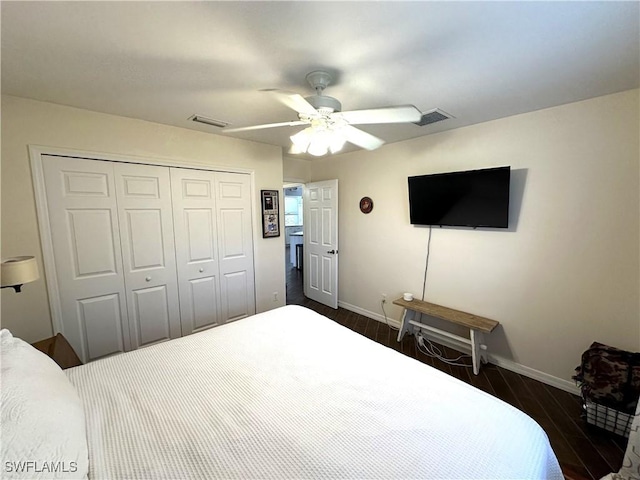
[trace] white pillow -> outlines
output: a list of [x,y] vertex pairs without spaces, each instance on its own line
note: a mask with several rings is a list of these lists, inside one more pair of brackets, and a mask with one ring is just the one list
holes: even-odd
[[46,355],[20,339],[14,338],[8,330],[0,330],[1,376],[1,454],[0,477],[4,479],[88,478],[88,451],[83,407],[76,391],[58,365]]

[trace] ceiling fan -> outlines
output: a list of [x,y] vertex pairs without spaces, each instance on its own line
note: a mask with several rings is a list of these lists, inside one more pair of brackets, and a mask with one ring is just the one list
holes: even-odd
[[298,113],[298,120],[292,121],[235,128],[224,128],[223,132],[237,132],[278,127],[308,126],[306,128],[291,136],[292,146],[290,153],[308,153],[315,156],[322,156],[329,152],[335,153],[342,149],[346,141],[368,150],[374,150],[384,144],[383,140],[352,125],[419,122],[423,114],[413,105],[406,105],[373,109],[349,111],[341,111],[341,104],[337,99],[323,94],[324,89],[332,82],[332,76],[324,71],[313,71],[306,76],[307,81],[316,90],[316,95],[305,97],[295,93],[274,89],[265,90],[273,93],[279,101]]

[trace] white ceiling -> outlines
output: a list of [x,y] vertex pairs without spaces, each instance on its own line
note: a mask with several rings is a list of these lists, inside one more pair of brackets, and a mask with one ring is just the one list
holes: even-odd
[[[297,115],[260,89],[277,88],[312,95],[305,74],[320,67],[334,74],[337,80],[324,93],[339,99],[345,111],[411,103],[424,112],[437,107],[456,117],[430,126],[402,125],[365,125],[360,128],[392,142],[638,87],[640,83],[640,2],[628,2],[17,2],[1,1],[2,93],[219,134],[221,129],[189,122],[188,118],[195,113],[241,126],[295,120]],[[289,148],[289,136],[303,127],[287,127],[229,135]]]

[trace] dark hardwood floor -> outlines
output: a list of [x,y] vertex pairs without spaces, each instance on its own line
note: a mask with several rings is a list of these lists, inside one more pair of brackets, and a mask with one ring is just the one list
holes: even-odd
[[[611,472],[617,472],[620,468],[626,446],[626,439],[587,425],[581,417],[581,401],[579,397],[564,391],[491,364],[484,365],[477,376],[468,368],[450,365],[428,356],[417,350],[413,336],[406,336],[400,344],[395,340],[397,332],[381,322],[341,308],[335,310],[304,297],[302,289],[302,271],[287,263],[287,304],[303,305],[375,341],[436,368],[497,397],[523,411],[539,423],[546,432],[566,477],[575,480],[591,479],[596,480]],[[439,346],[447,358],[456,358],[459,353],[445,347]]]

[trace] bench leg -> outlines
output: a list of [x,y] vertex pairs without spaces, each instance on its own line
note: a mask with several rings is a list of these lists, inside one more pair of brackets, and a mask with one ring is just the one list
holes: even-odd
[[478,341],[479,339],[480,349],[480,353],[481,363],[484,364],[488,363],[488,360],[487,347],[484,341],[484,335],[481,333],[477,333]]
[[470,335],[471,347],[472,359],[473,371],[475,375],[478,375],[479,373],[481,363],[486,363],[487,361],[486,348],[483,344],[483,333],[470,329]]
[[413,312],[406,309],[406,307],[403,311],[400,322],[400,328],[398,332],[397,341],[400,342],[405,334],[411,332],[412,327],[409,322],[414,316]]

